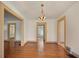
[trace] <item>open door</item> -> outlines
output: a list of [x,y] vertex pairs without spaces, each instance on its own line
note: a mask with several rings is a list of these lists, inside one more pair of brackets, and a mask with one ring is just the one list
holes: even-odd
[[44,43],[45,41],[45,26],[43,25],[38,25],[37,28],[37,36],[38,40],[43,40]]
[[65,16],[61,18],[60,18],[57,23],[57,36],[58,44],[62,46],[62,47],[66,47],[66,21]]
[[36,35],[37,33],[36,37],[37,35],[37,42],[39,40],[43,40],[44,44],[45,43],[47,38],[46,35],[47,35],[46,30],[46,23],[39,23],[38,21],[37,25],[37,29],[35,30],[37,30]]
[[46,23],[44,22],[45,23],[40,22],[42,23],[38,22],[37,24],[37,28],[36,31],[37,29],[36,35],[37,33],[36,37],[37,36],[38,48],[41,52],[42,51],[44,47],[46,40],[46,33],[47,35],[46,30]]

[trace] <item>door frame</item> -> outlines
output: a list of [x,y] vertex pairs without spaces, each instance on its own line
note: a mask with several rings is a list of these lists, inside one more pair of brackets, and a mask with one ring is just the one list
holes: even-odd
[[45,28],[45,44],[47,41],[47,23],[45,22],[37,22],[36,25],[36,42],[38,42],[38,38],[37,40],[38,36],[37,38],[38,32],[37,34],[38,29],[37,31],[38,27],[39,26],[43,25]]
[[60,35],[59,30],[59,23],[62,21],[64,21],[64,48],[66,48],[66,16],[64,16],[60,18],[57,20],[57,44],[60,45],[59,42],[59,33]]
[[[21,46],[25,45],[24,44],[24,17],[21,15],[17,13],[8,6],[1,2],[0,2],[2,6],[3,10],[3,15],[2,13],[3,17],[3,25],[2,23],[3,27],[3,31],[4,29],[4,17],[5,11],[9,12],[11,14],[15,17],[20,21],[21,21],[21,28],[20,26],[21,30],[20,28],[22,35]],[[3,34],[3,36],[4,36],[4,35]],[[4,43],[3,42],[3,44],[4,44]]]
[[[0,2],[0,45],[1,49],[0,50],[0,57],[4,57],[4,17],[5,9],[7,11],[16,17],[20,20],[24,22],[24,20],[23,16],[22,16],[18,14],[13,10],[1,1]],[[22,23],[22,26],[24,26],[24,23]],[[24,30],[22,32],[23,35],[25,33],[23,32]],[[24,41],[24,40],[25,39],[21,40]],[[23,29],[23,27],[21,28]]]

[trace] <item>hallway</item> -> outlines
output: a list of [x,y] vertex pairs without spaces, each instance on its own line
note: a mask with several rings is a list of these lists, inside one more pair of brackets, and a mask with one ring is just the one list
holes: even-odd
[[28,57],[33,58],[69,58],[69,56],[68,56],[66,51],[60,46],[55,43],[46,43],[44,49],[44,51],[42,52],[38,52],[38,50],[37,43],[33,42],[29,42],[22,47],[18,47],[14,48],[11,50],[10,50],[6,52],[10,52],[6,54],[5,57],[10,58],[25,58],[27,57],[30,58]]

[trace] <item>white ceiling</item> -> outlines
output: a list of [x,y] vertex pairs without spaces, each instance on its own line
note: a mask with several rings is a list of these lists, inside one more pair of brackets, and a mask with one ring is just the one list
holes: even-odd
[[49,19],[55,18],[62,14],[63,13],[75,3],[77,2],[73,1],[4,1],[3,3],[7,4],[9,7],[13,8],[21,13],[25,18],[30,19],[38,19],[38,18],[40,15],[41,8],[40,6],[43,2],[44,6],[44,10],[46,18]]

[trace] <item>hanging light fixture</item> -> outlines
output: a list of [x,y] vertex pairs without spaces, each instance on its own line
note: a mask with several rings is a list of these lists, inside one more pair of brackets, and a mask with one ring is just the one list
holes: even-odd
[[44,4],[41,4],[41,16],[39,17],[40,19],[40,21],[45,21],[45,17],[46,19],[43,8],[44,6]]

